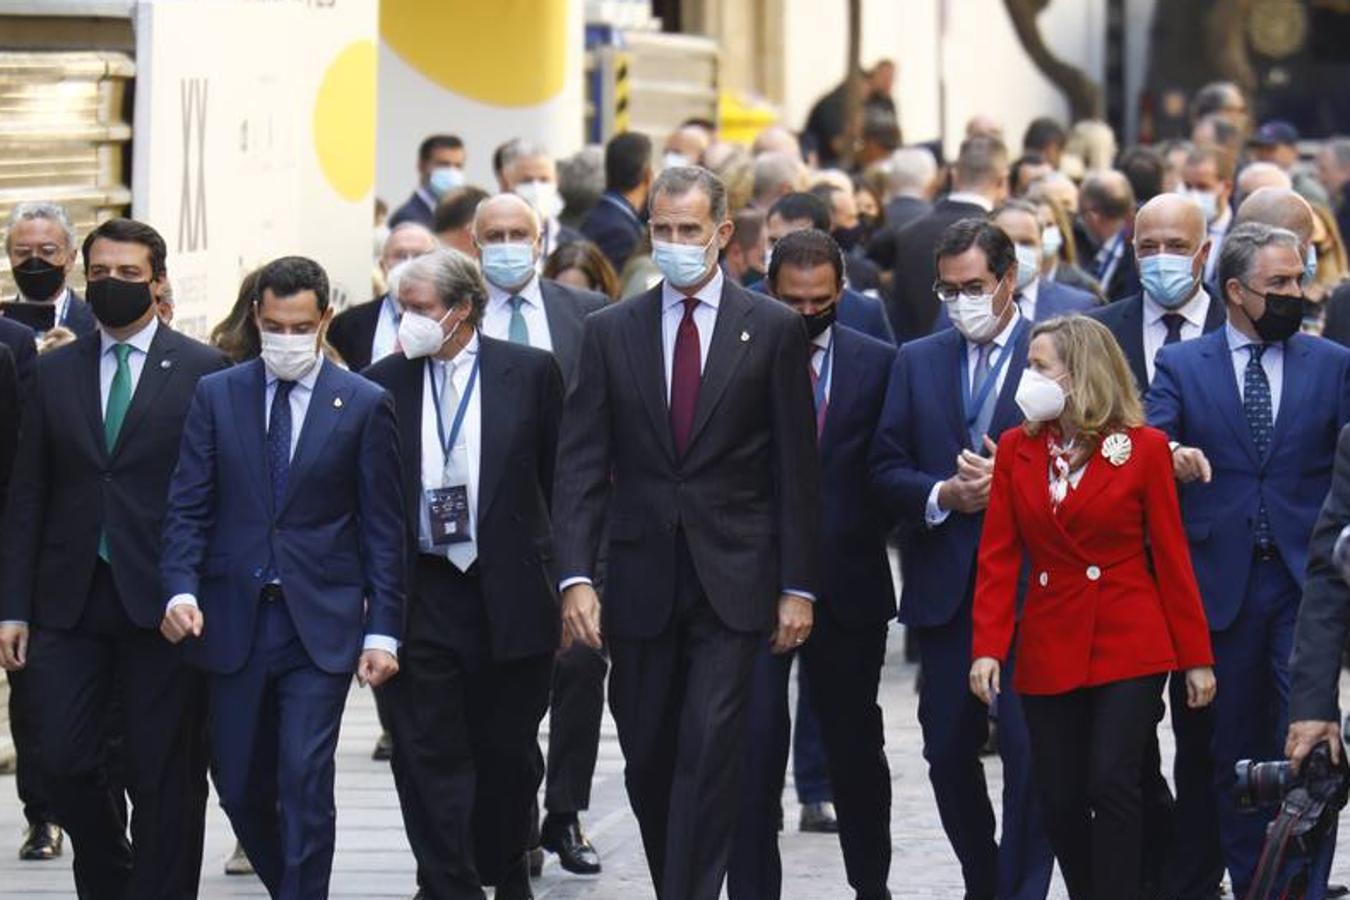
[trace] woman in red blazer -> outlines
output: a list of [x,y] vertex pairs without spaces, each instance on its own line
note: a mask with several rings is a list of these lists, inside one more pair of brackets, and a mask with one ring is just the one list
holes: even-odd
[[1015,686],[1023,698],[1037,786],[1046,809],[1047,830],[1072,899],[1136,898],[1140,881],[1142,830],[1140,772],[1166,673],[1185,669],[1190,706],[1208,705],[1215,690],[1209,634],[1181,522],[1168,438],[1143,424],[1143,416],[1126,360],[1108,329],[1096,321],[1076,315],[1036,326],[1016,396],[1027,423],[1004,434],[998,446],[978,561],[970,687],[987,704],[998,691],[1000,669],[1014,637],[1019,576],[1025,555],[1030,562],[1030,580],[1017,629]]

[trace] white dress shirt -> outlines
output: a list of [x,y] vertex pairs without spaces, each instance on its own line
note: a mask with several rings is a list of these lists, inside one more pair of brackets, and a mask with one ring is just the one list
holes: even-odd
[[509,339],[511,312],[510,298],[517,295],[523,299],[520,310],[529,334],[530,346],[552,352],[553,346],[539,278],[536,274],[519,290],[513,293],[504,290],[487,281],[488,299],[482,323],[482,333],[492,338],[505,341]]
[[1197,284],[1194,295],[1180,307],[1170,310],[1155,301],[1145,291],[1143,302],[1143,341],[1146,372],[1151,385],[1155,372],[1155,358],[1165,343],[1167,335],[1167,327],[1163,320],[1163,316],[1174,313],[1182,316],[1184,321],[1181,326],[1181,341],[1187,341],[1202,335],[1211,300],[1207,291]]
[[1204,268],[1203,277],[1206,282],[1213,282],[1216,276],[1218,263],[1224,239],[1231,226],[1233,215],[1231,205],[1226,205],[1221,214],[1211,223],[1207,227],[1208,236],[1211,241],[1211,248]]
[[986,197],[980,194],[971,192],[954,191],[948,194],[946,198],[948,201],[975,205],[980,207],[987,212],[991,212],[993,208],[992,202]]
[[398,338],[398,332],[403,310],[387,292],[382,300],[371,349],[371,365],[394,353]]
[[1028,285],[1019,292],[1018,307],[1023,318],[1030,322],[1035,322],[1040,282],[1042,278],[1036,277]]
[[[134,349],[128,356],[128,366],[131,378],[131,396],[134,397],[135,391],[141,377],[151,344],[159,326],[156,315],[141,330],[124,342]],[[100,382],[101,410],[105,417],[111,388],[117,369],[117,357],[114,349],[119,342],[114,339],[100,326],[101,351],[100,356]]]
[[[701,302],[694,308],[693,319],[699,333],[700,353],[700,375],[706,364],[719,308],[725,278],[719,265],[714,269],[713,278],[693,295]],[[662,281],[662,328],[664,363],[668,403],[670,396],[675,346],[679,327],[685,313],[685,295],[670,285],[668,281]]]
[[[479,349],[479,341],[476,333],[451,361],[428,360],[423,397],[421,431],[421,481],[424,491],[449,486],[444,482],[445,456],[438,419],[438,407],[447,372],[459,397],[464,397]],[[431,555],[444,556],[462,571],[467,570],[477,556],[476,542],[481,450],[481,403],[482,371],[469,398],[461,428],[467,453],[467,496],[471,534],[474,541],[434,547],[430,538],[430,518],[424,494],[420,501],[419,522],[419,551]],[[453,412],[451,418],[442,422],[447,440],[453,424]]]
[[[997,398],[1001,393],[1011,368],[1011,362],[1000,365],[1004,355],[1012,350],[1011,343],[1012,335],[1024,317],[1019,312],[993,340],[997,353],[991,353],[989,361],[990,371],[996,373],[996,380],[992,390]],[[950,511],[942,507],[938,501],[940,490],[943,482],[939,479],[932,488],[926,504],[925,515],[926,523],[931,529],[940,525],[950,516]],[[967,369],[966,378],[973,394],[978,387],[974,381],[980,353],[980,345],[965,340]],[[981,453],[983,448],[975,448],[976,453]],[[963,419],[966,412],[963,408],[962,413]]]
[[[1272,406],[1272,423],[1278,419],[1282,394],[1284,342],[1267,343],[1260,362],[1266,374],[1270,389]],[[1224,326],[1240,399],[1245,403],[1245,371],[1252,354],[1247,348],[1252,345],[1262,343],[1247,336],[1235,328],[1230,322]]]

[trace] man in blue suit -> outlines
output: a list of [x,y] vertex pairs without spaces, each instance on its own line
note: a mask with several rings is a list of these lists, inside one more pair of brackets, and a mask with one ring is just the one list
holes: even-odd
[[[1045,900],[1054,860],[1033,799],[1028,741],[1019,700],[1007,676],[995,710],[989,710],[969,693],[964,680],[971,664],[972,608],[977,552],[993,469],[994,438],[1022,421],[1014,398],[1032,330],[1015,304],[1016,257],[1013,243],[1003,231],[983,218],[973,217],[950,224],[937,243],[937,293],[955,327],[903,345],[895,362],[871,463],[876,492],[901,530],[902,593],[899,620],[916,634],[923,674],[919,711],[926,760],[943,827],[962,868],[967,899]],[[1004,773],[1002,844],[995,844],[995,820],[979,755],[987,738],[989,714],[996,714]]]
[[605,191],[580,224],[580,233],[599,247],[617,272],[622,272],[624,266],[640,244],[644,229],[642,219],[652,178],[652,142],[646,135],[636,132],[624,132],[610,139],[605,149]]
[[1301,334],[1303,259],[1296,234],[1256,222],[1235,227],[1226,237],[1217,272],[1227,305],[1228,325],[1208,336],[1162,348],[1146,400],[1149,422],[1172,436],[1185,528],[1212,635],[1216,674],[1223,687],[1215,705],[1213,755],[1221,840],[1235,897],[1247,894],[1270,815],[1240,812],[1231,795],[1236,760],[1281,758],[1287,717],[1288,663],[1312,530],[1329,487],[1338,434],[1350,418],[1350,352],[1330,342]]
[[1042,233],[1036,207],[1027,201],[1014,198],[991,213],[990,221],[1006,233],[1013,242],[1017,258],[1017,276],[1015,299],[1023,318],[1035,324],[1056,317],[1086,312],[1097,307],[1096,298],[1089,292],[1050,280],[1040,278],[1040,262],[1042,258]]
[[[890,776],[885,760],[882,715],[877,698],[889,619],[895,614],[895,597],[886,549],[886,520],[875,501],[866,462],[883,405],[895,348],[838,323],[836,311],[844,274],[844,260],[838,245],[824,232],[813,229],[790,234],[777,243],[768,279],[775,296],[802,314],[812,345],[811,369],[822,470],[822,559],[827,561],[815,607],[815,630],[800,652],[813,708],[819,721],[848,879],[859,899],[886,898],[890,856]],[[740,813],[726,882],[731,900],[771,900],[780,896],[782,876],[777,834],[777,815],[789,745],[788,679],[794,653],[774,655],[766,644],[759,653],[752,678]]]
[[[792,193],[779,198],[770,209],[766,218],[767,245],[770,259],[776,243],[789,234],[808,229],[815,229],[829,233],[831,220],[829,207],[821,199],[808,193]],[[852,290],[846,282],[837,305],[837,320],[840,324],[891,344],[895,344],[895,336],[880,300]],[[763,291],[767,282],[746,285],[750,290]]]
[[210,673],[212,754],[217,792],[243,847],[271,896],[280,900],[316,900],[327,896],[335,834],[334,757],[340,720],[353,670],[362,683],[378,686],[397,673],[406,563],[399,445],[392,402],[384,389],[321,358],[320,347],[330,317],[328,279],[316,262],[285,256],[266,265],[258,278],[255,315],[262,339],[262,358],[202,380],[194,397],[170,491],[160,574],[169,603],[161,629],[170,642],[188,640],[187,657]]

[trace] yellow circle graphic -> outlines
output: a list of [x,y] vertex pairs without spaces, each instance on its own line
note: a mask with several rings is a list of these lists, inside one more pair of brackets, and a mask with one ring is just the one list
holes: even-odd
[[380,27],[382,39],[410,66],[441,87],[485,104],[513,107],[536,105],[559,94],[563,84],[567,49],[568,0],[380,0]]
[[361,40],[347,45],[331,62],[325,72],[315,99],[313,117],[313,139],[321,170],[329,184],[344,199],[354,202],[362,200],[373,187],[376,138],[376,49],[373,41]]

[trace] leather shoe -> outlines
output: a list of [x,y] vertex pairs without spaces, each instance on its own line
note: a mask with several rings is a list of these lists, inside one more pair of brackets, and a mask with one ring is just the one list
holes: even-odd
[[52,823],[37,823],[28,828],[19,851],[19,859],[26,861],[45,861],[54,859],[63,855],[63,833],[61,828]]
[[559,824],[546,820],[541,831],[540,847],[558,855],[560,864],[565,871],[581,875],[593,875],[601,872],[601,861],[598,853],[583,833],[577,821]]
[[372,753],[372,760],[377,761],[389,761],[392,757],[393,744],[391,736],[386,732],[382,732],[376,744]]
[[799,822],[799,831],[803,833],[819,833],[836,834],[839,829],[833,805],[829,802],[803,804]]

